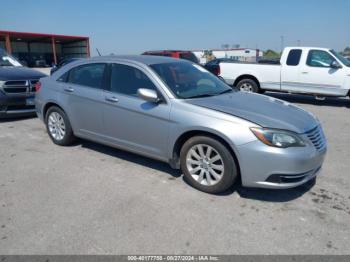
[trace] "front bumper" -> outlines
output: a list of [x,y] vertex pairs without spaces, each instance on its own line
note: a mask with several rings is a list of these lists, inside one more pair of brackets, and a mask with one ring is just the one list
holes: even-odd
[[317,176],[320,172],[326,153],[326,146],[321,151],[316,149],[312,143],[308,143],[306,147],[282,148],[269,147],[258,140],[238,147],[238,158],[240,166],[243,186],[250,187],[285,189],[296,187],[305,183]]
[[7,95],[0,91],[0,118],[7,118],[23,116],[35,116],[35,112],[36,112],[34,104],[28,104],[27,101],[34,101],[34,94],[25,94]]

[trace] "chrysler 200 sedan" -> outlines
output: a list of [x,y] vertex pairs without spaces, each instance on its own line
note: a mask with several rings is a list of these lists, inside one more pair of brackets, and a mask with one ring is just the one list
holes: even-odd
[[240,176],[243,186],[251,187],[277,188],[281,189],[295,187],[315,178],[320,171],[326,152],[326,140],[319,121],[311,114],[298,107],[277,99],[262,95],[236,91],[200,66],[187,61],[164,57],[148,56],[114,56],[110,57],[100,57],[74,62],[60,69],[50,77],[43,78],[37,86],[36,103],[37,114],[45,122],[48,134],[55,144],[64,146],[69,145],[78,137],[136,153],[168,163],[174,168],[180,168],[189,184],[198,189],[210,193],[218,193],[227,190]]

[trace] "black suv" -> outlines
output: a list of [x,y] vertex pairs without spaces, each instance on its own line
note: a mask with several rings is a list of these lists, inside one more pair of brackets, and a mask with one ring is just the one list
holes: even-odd
[[37,71],[22,66],[16,59],[5,52],[4,50],[0,49],[0,118],[7,117],[35,115],[34,97],[36,85],[41,77],[45,77],[45,75]]

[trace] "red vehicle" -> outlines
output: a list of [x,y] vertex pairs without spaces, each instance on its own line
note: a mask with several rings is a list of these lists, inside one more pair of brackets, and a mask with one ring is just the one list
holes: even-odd
[[185,59],[195,63],[199,63],[199,62],[196,56],[190,51],[171,50],[161,50],[159,51],[147,51],[142,54],[143,55],[166,56],[180,59]]

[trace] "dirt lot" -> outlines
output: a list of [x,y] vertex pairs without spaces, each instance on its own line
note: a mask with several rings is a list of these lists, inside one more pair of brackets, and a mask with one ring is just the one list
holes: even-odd
[[166,164],[83,140],[73,147],[57,147],[50,141],[41,122],[36,118],[0,121],[0,254],[178,254],[182,253],[201,254],[350,254],[350,101],[332,99],[324,101],[316,101],[312,98],[284,95],[273,95],[298,104],[317,115],[323,124],[329,145],[328,154],[322,172],[315,185],[309,184],[295,189],[282,191],[271,190],[247,189],[237,186],[225,194],[214,196],[197,191],[186,184],[178,171],[173,170]]

